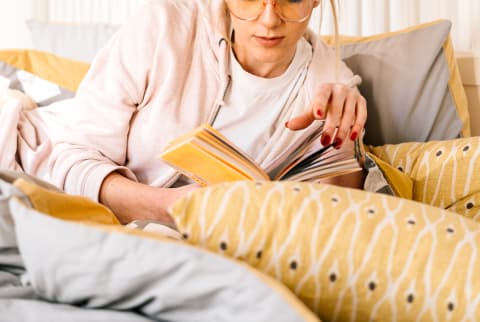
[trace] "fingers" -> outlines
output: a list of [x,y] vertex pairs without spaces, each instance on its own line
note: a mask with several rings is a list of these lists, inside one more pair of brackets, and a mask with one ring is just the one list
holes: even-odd
[[349,91],[345,98],[342,117],[337,124],[338,124],[338,128],[334,140],[336,148],[340,148],[344,142],[348,139],[348,136],[351,132],[351,127],[355,122],[356,118],[357,104],[358,94],[354,91]]
[[321,140],[321,144],[325,146],[335,141],[336,148],[340,148],[343,143],[348,139],[354,141],[362,130],[365,124],[367,117],[367,106],[365,98],[361,95],[357,88],[351,88],[341,84],[322,84],[318,88],[310,108],[304,113],[288,121],[285,126],[292,130],[298,130],[303,129],[309,126],[316,120],[325,119]]
[[287,122],[285,123],[285,127],[291,130],[299,130],[304,129],[311,125],[315,120],[315,119],[309,109],[308,111],[296,117],[291,119]]
[[353,142],[356,139],[361,132],[365,126],[367,119],[367,103],[364,97],[360,95],[357,101],[356,108],[356,117],[350,133],[350,138]]
[[[314,118],[319,119],[324,119],[331,100],[336,98],[336,94],[338,93],[338,88],[336,88],[334,84],[321,84],[317,90],[311,105],[311,109]],[[339,102],[335,102],[336,104]]]
[[316,120],[324,119],[330,100],[332,96],[333,88],[333,84],[321,84],[317,90],[310,107],[306,112],[288,121],[285,125],[288,128],[292,130],[297,130],[304,129],[312,124]]
[[339,84],[332,85],[332,88],[330,102],[327,107],[325,123],[323,129],[323,133],[321,138],[321,142],[323,146],[330,144],[335,135],[335,141],[339,140],[335,146],[340,147],[344,140],[344,137],[339,137],[338,130],[336,135],[337,128],[341,123],[344,113],[345,104],[347,97],[349,88],[343,85]]

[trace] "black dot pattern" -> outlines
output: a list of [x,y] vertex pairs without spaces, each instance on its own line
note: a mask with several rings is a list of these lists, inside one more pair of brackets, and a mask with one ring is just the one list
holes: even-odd
[[262,250],[259,250],[256,254],[256,258],[259,259],[261,259],[262,255],[263,255]]
[[189,236],[187,233],[183,233],[182,236],[183,239],[186,240],[190,237]]
[[220,244],[220,248],[222,251],[226,251],[228,247],[227,243],[225,242],[221,242]]
[[372,282],[369,282],[368,287],[370,291],[374,291],[375,290],[377,286],[375,282],[374,281],[370,281]]
[[443,151],[439,150],[438,152],[437,150],[436,156],[439,157],[443,154]]
[[299,192],[302,190],[298,187],[294,187],[293,190],[295,192]]
[[453,310],[454,312],[455,307],[454,303],[450,302],[449,302],[447,306],[448,311],[452,312]]
[[290,262],[290,269],[292,270],[296,270],[298,268],[298,264],[297,261],[294,260]]
[[414,301],[414,295],[412,294],[408,294],[407,298],[406,299],[408,303],[413,303]]
[[467,203],[466,207],[469,211],[470,210],[474,208],[474,203],[470,202],[468,203]]
[[467,145],[463,148],[463,152],[468,152],[470,150],[470,146],[468,145]]
[[331,273],[329,277],[330,282],[334,283],[334,281],[335,283],[337,279],[337,275],[335,273]]
[[414,219],[409,219],[408,222],[408,224],[413,226],[414,224],[415,226],[416,222]]
[[337,203],[339,202],[339,199],[336,197],[332,197],[331,200],[332,202]]
[[375,214],[375,210],[373,209],[368,209],[367,212],[370,216],[371,215]]
[[402,166],[398,166],[397,168],[400,172],[404,172],[404,170]]
[[453,234],[455,231],[453,228],[449,227],[448,226],[447,231],[449,234]]

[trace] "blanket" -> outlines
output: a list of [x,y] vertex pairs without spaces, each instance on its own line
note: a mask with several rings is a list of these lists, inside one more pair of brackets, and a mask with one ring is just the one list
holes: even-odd
[[[83,197],[70,196],[50,189],[48,185],[41,187],[27,176],[3,171],[0,175],[0,311],[0,321],[133,321],[299,321],[318,321],[317,317],[282,284],[242,263],[189,245],[180,241],[123,227],[110,220],[111,212]],[[61,204],[68,201],[96,216],[94,221],[80,220],[74,217],[62,218],[61,207],[50,207],[50,215],[33,208],[32,197],[19,188],[32,187],[51,194],[50,201]]]

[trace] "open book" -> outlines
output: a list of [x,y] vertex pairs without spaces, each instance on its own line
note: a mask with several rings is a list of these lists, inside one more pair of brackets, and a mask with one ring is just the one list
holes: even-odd
[[325,178],[348,174],[355,172],[362,171],[363,162],[365,153],[361,138],[357,139],[354,144],[354,148],[350,150],[336,150],[332,144],[325,146],[320,145],[321,127],[314,131],[305,131],[295,144],[284,150],[276,157],[267,169],[263,169],[218,131],[209,125],[204,124],[192,131],[170,142],[160,156],[166,162],[193,180],[204,186],[220,182],[240,180],[274,180],[315,181]]

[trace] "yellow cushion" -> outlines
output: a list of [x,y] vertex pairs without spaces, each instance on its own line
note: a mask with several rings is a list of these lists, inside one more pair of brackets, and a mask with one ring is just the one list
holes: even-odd
[[[388,163],[382,160],[374,154],[367,152],[369,157],[374,161],[383,174],[388,183],[393,190],[395,196],[411,200],[413,197],[412,193],[413,191],[413,183],[411,178],[406,174],[400,171]],[[366,147],[367,149],[370,147]]]
[[244,261],[281,281],[288,287],[324,321],[430,321],[448,319],[452,321],[468,320],[480,316],[480,305],[477,300],[480,289],[480,260],[477,254],[480,247],[480,223],[444,210],[405,199],[335,186],[310,183],[282,182],[257,183],[244,181],[217,185],[201,189],[178,201],[170,211],[180,231],[188,242]]
[[89,67],[89,64],[68,59],[44,52],[32,50],[0,50],[0,60],[19,69],[27,71],[41,78],[52,82],[71,91],[75,91],[87,72]]
[[87,222],[99,224],[114,225],[120,225],[119,221],[113,213],[107,208],[100,204],[94,202],[86,197],[70,195],[60,192],[47,189],[28,181],[23,178],[19,178],[14,181],[14,185],[29,197],[32,207],[38,211],[63,220]]
[[450,210],[468,217],[480,220],[480,137],[471,137],[444,141],[435,141],[424,143],[406,143],[395,145],[388,145],[376,147],[369,147],[370,152],[395,168],[400,170],[413,180],[413,199],[434,206]]

